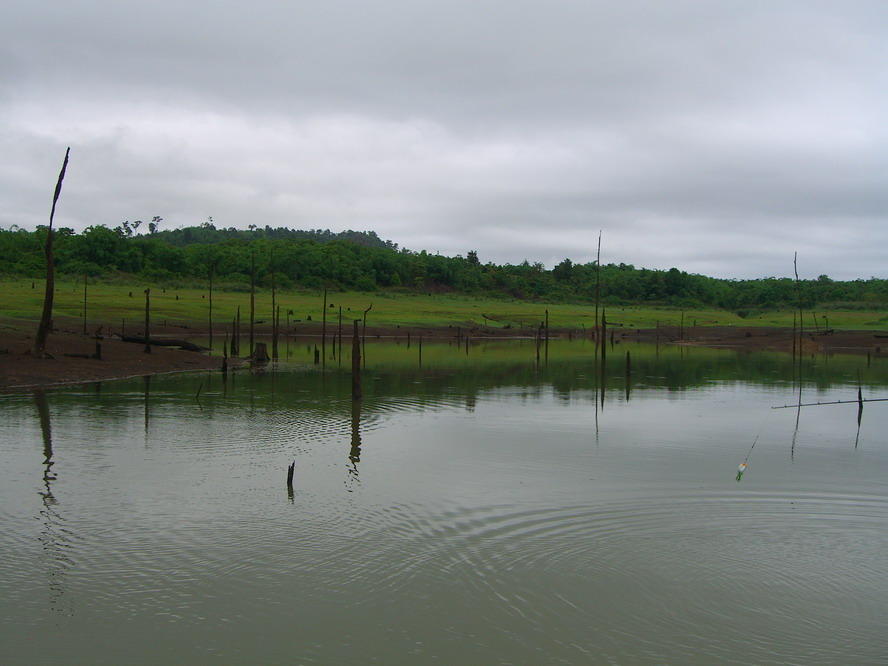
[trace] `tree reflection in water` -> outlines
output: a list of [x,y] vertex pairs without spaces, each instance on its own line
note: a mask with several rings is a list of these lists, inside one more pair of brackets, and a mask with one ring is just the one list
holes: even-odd
[[58,501],[52,490],[52,485],[58,478],[54,470],[51,419],[46,394],[42,391],[35,391],[34,396],[39,418],[44,448],[43,475],[43,490],[39,492],[42,499],[42,509],[38,512],[42,526],[40,538],[48,585],[51,610],[73,616],[73,606],[67,598],[68,584],[67,573],[74,563],[69,554],[72,546],[72,533],[65,526],[65,520],[58,510]]
[[347,491],[353,492],[353,484],[360,481],[357,463],[360,462],[361,446],[360,421],[362,404],[360,399],[353,399],[351,409],[351,446],[348,458],[350,462],[348,469],[348,477],[346,483]]

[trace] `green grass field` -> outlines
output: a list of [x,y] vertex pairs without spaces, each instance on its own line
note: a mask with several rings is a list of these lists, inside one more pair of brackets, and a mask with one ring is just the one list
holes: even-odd
[[[341,306],[344,322],[362,318],[364,310],[372,304],[367,320],[368,326],[434,327],[467,326],[472,322],[494,328],[537,327],[545,318],[548,309],[550,327],[557,329],[588,329],[594,325],[595,311],[591,305],[531,303],[469,296],[343,292],[328,292],[328,323],[337,321]],[[166,288],[145,284],[114,284],[99,282],[88,285],[86,306],[88,326],[105,325],[117,330],[127,321],[136,326],[144,318],[145,288],[150,287],[152,322],[206,328],[209,318],[209,296],[207,290]],[[687,310],[653,307],[607,307],[607,321],[628,328],[652,328],[658,325],[677,326],[683,321],[685,326],[716,325],[793,327],[792,311],[777,311],[743,318],[732,312],[707,309]],[[0,278],[0,316],[37,321],[43,302],[44,282],[25,279]],[[888,312],[872,310],[817,310],[805,315],[805,328],[813,328],[815,315],[819,326],[848,330],[888,330]],[[323,294],[319,292],[279,292],[276,296],[283,324],[289,318],[289,322],[322,321]],[[242,324],[249,320],[250,296],[248,292],[213,291],[213,324],[220,329],[231,322],[240,306]],[[84,282],[57,281],[53,316],[83,319]],[[270,323],[272,316],[271,291],[265,290],[256,294],[256,320]]]

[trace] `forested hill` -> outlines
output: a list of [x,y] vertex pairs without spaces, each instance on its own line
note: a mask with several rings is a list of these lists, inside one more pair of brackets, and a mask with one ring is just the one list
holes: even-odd
[[[293,230],[286,228],[257,227],[253,224],[247,231],[233,228],[221,229],[209,224],[196,227],[189,227],[172,230],[154,231],[150,237],[166,242],[178,247],[201,243],[218,243],[229,240],[249,241],[261,239],[276,241],[288,241],[310,240],[322,243],[338,240],[350,241],[362,246],[398,250],[398,245],[389,241],[382,241],[374,231],[365,232],[349,230],[335,233],[328,230]],[[122,227],[125,235],[126,228]]]
[[[453,257],[407,250],[370,232],[257,228],[242,230],[216,228],[211,221],[196,227],[159,231],[159,217],[144,227],[139,223],[125,223],[115,228],[95,225],[78,234],[64,228],[56,230],[54,246],[57,272],[79,277],[129,275],[156,283],[179,284],[206,281],[212,273],[216,289],[248,289],[254,270],[257,287],[268,287],[273,270],[278,288],[323,288],[371,291],[380,289],[462,293],[554,302],[593,302],[599,284],[602,304],[660,304],[683,307],[713,307],[741,312],[785,307],[801,300],[803,306],[864,306],[870,309],[888,304],[888,280],[874,278],[835,282],[825,275],[797,284],[789,278],[766,278],[754,280],[723,280],[677,270],[653,270],[622,264],[575,264],[568,258],[549,270],[539,263],[504,264],[482,263],[475,251]],[[44,244],[46,227],[31,232],[14,227],[0,230],[0,275],[39,278],[45,274]]]

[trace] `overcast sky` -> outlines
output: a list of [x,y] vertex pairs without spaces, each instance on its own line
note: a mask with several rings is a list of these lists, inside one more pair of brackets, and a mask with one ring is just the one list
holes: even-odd
[[566,257],[579,264],[594,260],[601,230],[602,261],[736,278],[791,275],[796,250],[802,278],[826,274],[836,279],[888,277],[888,1],[837,1],[428,0],[251,0],[142,0],[4,2],[0,30],[0,227],[33,228],[48,221],[51,197],[67,145],[71,159],[55,223],[75,229],[162,217],[161,229],[197,225],[212,217],[217,227],[274,227],[371,230],[405,248],[456,255],[475,249],[483,263],[543,262],[548,269]]

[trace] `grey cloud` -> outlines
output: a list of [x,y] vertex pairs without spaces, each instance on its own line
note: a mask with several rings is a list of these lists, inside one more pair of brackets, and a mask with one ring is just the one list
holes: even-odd
[[123,0],[112,3],[56,3],[16,6],[0,29],[0,149],[19,158],[0,167],[0,226],[43,224],[49,188],[65,146],[72,144],[72,160],[60,214],[75,227],[162,215],[170,226],[198,224],[211,215],[223,226],[265,225],[372,229],[406,247],[453,254],[475,249],[484,261],[590,261],[600,228],[605,233],[603,260],[737,277],[788,273],[796,249],[835,278],[884,274],[882,225],[886,211],[886,45],[888,6],[883,3],[611,2],[415,2],[176,2],[139,3]]

